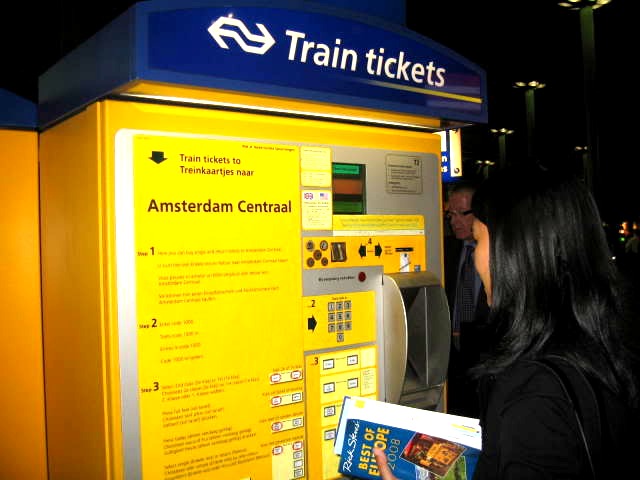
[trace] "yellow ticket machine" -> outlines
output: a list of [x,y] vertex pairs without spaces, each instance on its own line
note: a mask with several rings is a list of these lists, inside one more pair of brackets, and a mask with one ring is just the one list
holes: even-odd
[[0,89],[0,162],[2,169],[0,180],[0,203],[2,207],[0,215],[0,328],[3,344],[0,350],[0,377],[4,386],[0,401],[0,417],[4,432],[0,441],[0,478],[43,480],[47,478],[45,436],[44,389],[42,359],[42,331],[41,316],[38,193],[37,116],[35,104],[10,92]]
[[[332,449],[343,396],[360,395],[393,401],[411,397],[406,378],[407,365],[417,365],[414,382],[441,392],[448,351],[448,318],[437,292],[441,283],[440,137],[433,132],[485,118],[484,72],[443,48],[402,28],[327,6],[269,2],[242,2],[232,8],[221,2],[141,2],[41,77],[41,136],[40,143],[44,319],[50,478],[174,480],[183,479],[339,479]],[[413,320],[428,305],[443,341],[430,343]],[[425,368],[438,352],[440,365]]]

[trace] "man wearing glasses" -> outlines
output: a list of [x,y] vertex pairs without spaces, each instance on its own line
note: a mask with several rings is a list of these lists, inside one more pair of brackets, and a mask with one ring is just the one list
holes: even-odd
[[478,362],[482,351],[486,351],[488,347],[485,332],[489,308],[487,304],[486,296],[473,263],[475,244],[472,233],[473,215],[471,204],[475,188],[472,184],[456,183],[449,192],[445,217],[448,222],[453,235],[445,239],[444,245],[445,263],[445,287],[449,303],[452,328],[451,350],[449,363],[447,409],[449,413],[473,417],[478,417],[476,385],[468,376],[467,371]]

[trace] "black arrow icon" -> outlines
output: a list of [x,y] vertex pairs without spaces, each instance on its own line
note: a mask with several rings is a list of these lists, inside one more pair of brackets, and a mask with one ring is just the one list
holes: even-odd
[[377,244],[375,247],[375,256],[377,257],[381,256],[382,252],[382,248],[380,244]]
[[152,151],[152,155],[149,158],[157,164],[159,164],[168,159],[164,156],[164,151]]
[[358,251],[361,258],[366,256],[366,247],[365,245],[361,245]]
[[308,323],[308,330],[310,330],[315,331],[316,325],[317,327],[317,322],[313,315],[307,319]]

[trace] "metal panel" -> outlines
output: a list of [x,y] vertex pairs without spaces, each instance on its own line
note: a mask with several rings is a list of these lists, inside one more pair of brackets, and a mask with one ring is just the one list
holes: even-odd
[[408,342],[407,361],[407,370],[400,403],[423,408],[438,408],[442,399],[442,392],[447,372],[450,346],[451,330],[448,305],[444,291],[436,276],[429,272],[393,274],[385,276],[385,285],[388,281],[396,283],[401,293],[407,315]]

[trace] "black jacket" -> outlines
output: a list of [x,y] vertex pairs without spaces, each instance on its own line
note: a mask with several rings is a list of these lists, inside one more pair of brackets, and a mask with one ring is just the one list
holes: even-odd
[[[460,257],[464,242],[452,236],[448,236],[444,238],[444,278],[446,295],[452,312],[455,298],[456,287]],[[487,319],[489,310],[486,294],[483,287],[481,288],[478,297],[476,305],[476,310],[474,322],[484,323]]]
[[[465,358],[463,363],[467,366],[473,366],[481,355],[490,349],[488,342],[493,342],[495,338],[488,326],[487,322],[489,313],[486,294],[483,287],[481,287],[477,299],[474,318],[472,325],[463,325],[461,335],[461,351]],[[448,235],[444,240],[444,275],[445,289],[450,308],[451,315],[453,315],[453,310],[460,257],[464,242]]]
[[[592,478],[583,442],[580,436],[573,411],[566,399],[556,378],[542,366],[528,361],[519,361],[496,378],[484,378],[480,384],[480,419],[482,430],[482,451],[473,480],[548,480],[555,479],[572,480]],[[598,398],[601,422],[601,437],[600,448],[595,448],[597,478],[637,478],[638,417],[602,384],[591,378],[590,382]],[[572,367],[566,370],[568,376],[579,375]],[[585,420],[585,431],[590,425]]]
[[[481,287],[478,295],[475,312],[474,321],[461,325],[460,340],[461,347],[459,352],[451,343],[448,369],[447,408],[448,413],[465,416],[474,417],[479,417],[476,382],[468,376],[468,370],[475,365],[491,352],[497,337],[488,323],[489,309],[484,288]],[[451,236],[444,239],[445,266],[445,288],[450,308],[451,315],[453,315],[453,310],[460,257],[463,246],[463,242]]]

